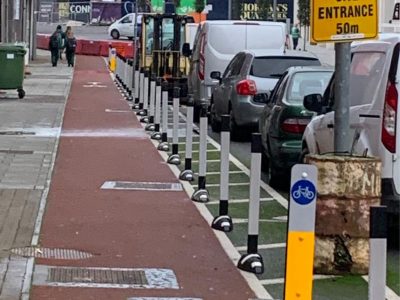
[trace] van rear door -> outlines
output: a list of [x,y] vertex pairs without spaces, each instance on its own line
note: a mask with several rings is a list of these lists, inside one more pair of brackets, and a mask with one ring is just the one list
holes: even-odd
[[396,71],[396,75],[395,80],[397,92],[398,98],[397,96],[396,123],[396,150],[394,155],[393,164],[393,180],[395,188],[397,194],[400,195],[400,102],[399,98],[400,92],[400,61],[399,57],[400,51],[400,44],[397,44],[394,50],[393,59],[392,61],[395,62],[397,70]]

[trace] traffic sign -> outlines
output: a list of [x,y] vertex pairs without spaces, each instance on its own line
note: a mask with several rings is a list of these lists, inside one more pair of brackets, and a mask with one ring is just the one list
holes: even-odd
[[313,0],[311,10],[311,38],[313,42],[343,42],[364,39],[371,39],[376,37],[378,33],[378,7],[377,0]]
[[315,199],[316,195],[316,190],[315,186],[311,181],[307,180],[297,180],[299,181],[295,182],[291,190],[291,195],[294,201],[299,204],[301,205],[305,205],[309,204]]

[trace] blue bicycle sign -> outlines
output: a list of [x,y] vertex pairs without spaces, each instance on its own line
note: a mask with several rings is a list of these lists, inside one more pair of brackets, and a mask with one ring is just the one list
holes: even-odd
[[315,186],[311,181],[307,180],[299,180],[292,186],[291,191],[291,195],[294,201],[299,204],[302,205],[306,205],[310,203],[315,199],[316,195],[316,190]]

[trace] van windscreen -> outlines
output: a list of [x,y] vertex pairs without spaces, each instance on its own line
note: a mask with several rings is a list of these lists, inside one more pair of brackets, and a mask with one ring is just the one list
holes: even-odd
[[257,77],[266,78],[276,78],[281,76],[289,67],[296,66],[317,66],[321,65],[318,59],[314,58],[302,57],[254,57],[252,65],[250,71],[250,75]]
[[236,25],[211,25],[208,41],[208,45],[220,53],[227,55],[233,55],[245,49],[283,49],[285,43],[284,39],[284,35],[280,26],[247,25],[238,24]]

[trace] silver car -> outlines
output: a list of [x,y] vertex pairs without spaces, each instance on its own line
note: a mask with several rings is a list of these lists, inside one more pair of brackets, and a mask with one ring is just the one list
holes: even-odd
[[230,114],[231,118],[231,138],[236,139],[242,136],[245,129],[256,129],[258,126],[258,119],[271,92],[281,75],[291,66],[299,66],[322,65],[317,57],[309,53],[297,51],[259,50],[247,50],[238,53],[231,61],[222,76],[219,72],[212,72],[211,77],[219,82],[212,94],[210,112],[210,120],[213,131],[220,131],[221,114]]

